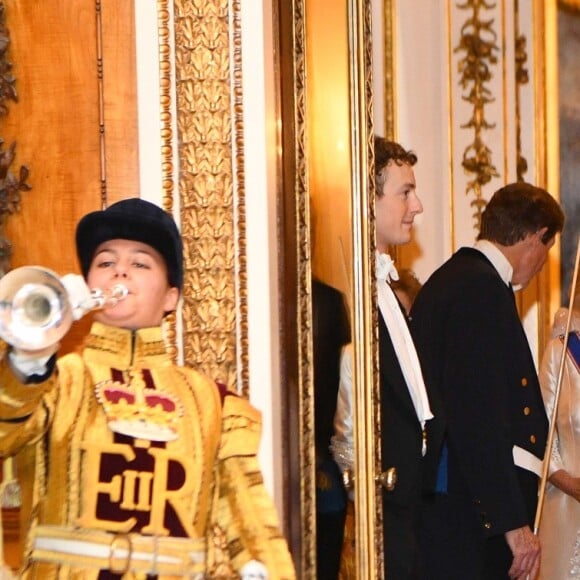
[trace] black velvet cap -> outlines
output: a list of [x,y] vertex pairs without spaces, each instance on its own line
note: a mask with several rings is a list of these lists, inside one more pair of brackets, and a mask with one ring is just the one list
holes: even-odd
[[183,279],[183,249],[180,233],[174,220],[167,212],[155,204],[139,198],[130,198],[115,203],[104,210],[90,213],[81,218],[76,228],[76,241],[77,253],[83,275],[86,279],[96,248],[103,242],[114,239],[124,239],[145,243],[159,252],[164,259],[168,272],[169,284],[181,290]]

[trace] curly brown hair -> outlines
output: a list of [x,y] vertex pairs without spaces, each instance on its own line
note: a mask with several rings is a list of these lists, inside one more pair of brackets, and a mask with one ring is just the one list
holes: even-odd
[[376,192],[378,196],[382,195],[383,188],[388,176],[388,166],[391,161],[395,162],[399,166],[405,164],[414,166],[417,161],[417,156],[413,151],[407,150],[398,143],[391,141],[379,136],[375,136],[374,141],[375,169],[375,176]]

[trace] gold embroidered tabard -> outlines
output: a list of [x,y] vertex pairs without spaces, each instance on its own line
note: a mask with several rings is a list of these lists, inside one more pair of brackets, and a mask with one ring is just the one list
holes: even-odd
[[[192,575],[202,564],[210,578],[212,569],[224,569],[223,552],[219,554],[212,536],[224,536],[231,567],[236,570],[253,558],[267,565],[271,578],[294,578],[293,566],[272,503],[263,485],[256,456],[260,432],[260,415],[246,400],[219,389],[214,382],[193,370],[174,365],[166,352],[160,328],[148,328],[133,332],[94,323],[81,354],[71,354],[59,359],[54,375],[42,385],[20,385],[4,360],[0,365],[0,418],[12,421],[0,421],[0,452],[10,455],[26,444],[36,445],[35,507],[23,577],[37,577],[59,568],[59,578],[97,578],[99,569],[111,559],[111,565],[128,571],[154,573],[160,561],[156,554],[140,554],[138,563],[136,549],[175,550],[173,565],[170,554],[164,556],[169,572],[189,561]],[[208,562],[199,559],[199,545],[206,546]],[[87,538],[81,549],[75,539],[79,534]],[[164,538],[176,540],[173,544],[164,543]],[[159,579],[172,577],[160,572]],[[187,544],[176,544],[180,538]]]

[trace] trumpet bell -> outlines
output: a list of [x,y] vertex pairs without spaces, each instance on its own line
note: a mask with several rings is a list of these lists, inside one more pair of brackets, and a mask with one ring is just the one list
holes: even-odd
[[58,276],[51,270],[35,266],[18,268],[8,272],[0,280],[0,337],[14,347],[29,350],[40,350],[56,343],[67,333],[73,321],[73,315],[67,291]]

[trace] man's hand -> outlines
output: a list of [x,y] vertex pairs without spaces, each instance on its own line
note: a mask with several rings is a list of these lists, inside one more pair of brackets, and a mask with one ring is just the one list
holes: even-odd
[[514,556],[511,568],[508,573],[509,577],[516,580],[535,579],[539,571],[541,550],[539,540],[532,532],[528,525],[505,533],[505,538]]

